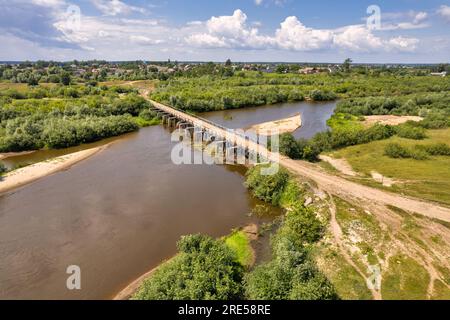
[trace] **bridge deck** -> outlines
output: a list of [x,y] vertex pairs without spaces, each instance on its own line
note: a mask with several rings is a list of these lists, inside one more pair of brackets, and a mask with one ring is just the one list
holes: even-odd
[[271,152],[264,146],[256,142],[249,139],[242,135],[238,134],[233,130],[229,129],[197,116],[191,115],[155,101],[151,100],[151,102],[155,108],[165,112],[171,114],[181,120],[190,123],[196,127],[203,128],[212,133],[238,146],[245,148],[254,153],[263,155],[263,157],[273,162],[279,162],[279,154]]

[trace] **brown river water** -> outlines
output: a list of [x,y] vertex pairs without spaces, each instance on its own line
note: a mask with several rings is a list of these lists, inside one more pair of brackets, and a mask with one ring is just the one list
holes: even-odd
[[[174,165],[169,157],[174,143],[170,142],[170,132],[162,126],[154,126],[119,138],[105,150],[64,171],[49,176],[9,193],[0,196],[0,299],[109,299],[133,280],[176,253],[176,241],[184,234],[203,233],[218,237],[228,234],[232,229],[253,222],[258,223],[271,220],[273,216],[281,213],[278,209],[267,206],[250,195],[243,185],[246,168],[239,166],[207,165]],[[34,154],[6,159],[8,166],[20,165],[79,150],[87,146],[83,146],[63,151],[39,151]],[[81,290],[70,291],[66,287],[66,270],[71,264],[81,267]],[[294,109],[291,104],[274,106],[282,111],[279,118],[287,116]],[[259,122],[273,120],[273,111],[267,113],[263,107],[260,112],[268,117],[257,116]],[[262,217],[249,214],[256,211],[270,212]],[[218,117],[218,113],[211,113],[213,119]],[[301,109],[306,103],[298,105]],[[255,107],[249,114],[254,114]]]

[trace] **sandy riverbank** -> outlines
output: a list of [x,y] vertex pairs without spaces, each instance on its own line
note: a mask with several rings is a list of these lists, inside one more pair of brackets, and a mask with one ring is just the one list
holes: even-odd
[[370,116],[365,116],[364,119],[364,125],[369,126],[371,126],[377,123],[385,125],[397,125],[410,121],[418,122],[423,120],[423,118],[418,116],[406,116],[386,115],[374,115]]
[[171,258],[162,262],[157,266],[144,274],[132,282],[123,289],[117,294],[114,296],[113,300],[129,300],[138,290],[144,281],[145,280],[151,276],[159,267],[175,258],[175,256]]
[[296,130],[301,127],[302,123],[301,115],[299,114],[294,115],[294,116],[286,118],[273,121],[266,122],[254,125],[246,129],[249,130],[253,130],[261,134],[265,134],[269,132],[273,135],[274,132],[279,132],[279,134],[290,133]]
[[93,155],[106,147],[107,146],[102,146],[73,153],[58,157],[45,161],[33,164],[10,172],[0,178],[0,194],[11,190],[29,183],[46,176],[68,168],[73,165]]

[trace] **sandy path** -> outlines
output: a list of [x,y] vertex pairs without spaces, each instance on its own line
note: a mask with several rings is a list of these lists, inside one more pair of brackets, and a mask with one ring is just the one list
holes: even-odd
[[398,125],[404,123],[408,121],[413,121],[418,122],[423,120],[423,118],[418,116],[406,116],[384,115],[373,115],[371,116],[365,116],[364,125],[370,126],[375,124],[378,123],[385,125]]
[[293,173],[305,177],[314,181],[324,190],[330,193],[351,201],[357,199],[365,201],[374,202],[385,205],[391,205],[407,211],[418,213],[432,218],[436,218],[445,221],[450,222],[450,209],[436,204],[402,196],[392,193],[361,185],[357,183],[349,181],[343,178],[331,175],[323,171],[316,165],[302,161],[293,160],[282,156],[280,159],[280,164],[288,169]]
[[[367,278],[363,271],[362,272],[352,259],[349,253],[348,253],[342,240],[343,234],[342,230],[337,220],[336,215],[336,208],[335,204],[331,195],[329,195],[329,199],[328,203],[331,216],[330,223],[330,229],[332,233],[336,243],[342,255],[349,265],[351,265],[362,278],[365,279]],[[381,294],[379,291],[369,288],[373,298],[376,300],[382,300]]]
[[332,165],[335,169],[346,175],[351,176],[357,176],[357,173],[353,170],[351,166],[347,161],[346,159],[339,159],[333,158],[329,156],[324,155],[320,155],[319,158],[321,160],[327,162]]
[[29,183],[43,177],[65,169],[89,157],[106,147],[105,146],[85,150],[54,158],[53,159],[37,163],[15,170],[4,175],[0,180],[0,194]]
[[290,133],[301,127],[302,123],[302,119],[300,113],[293,116],[286,118],[273,121],[266,122],[254,125],[245,130],[252,130],[258,133],[263,134],[268,134],[272,135],[276,132],[279,134]]

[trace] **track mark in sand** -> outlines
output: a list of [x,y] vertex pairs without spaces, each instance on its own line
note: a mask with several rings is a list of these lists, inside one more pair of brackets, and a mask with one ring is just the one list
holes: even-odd
[[[330,228],[336,243],[340,251],[347,262],[349,264],[360,274],[363,279],[367,278],[363,271],[361,271],[359,267],[354,263],[346,249],[344,244],[342,240],[342,230],[336,218],[336,206],[333,199],[331,194],[328,194],[329,196],[328,204],[330,212]],[[369,288],[372,295],[375,300],[381,300],[382,298],[381,294],[379,291]]]

